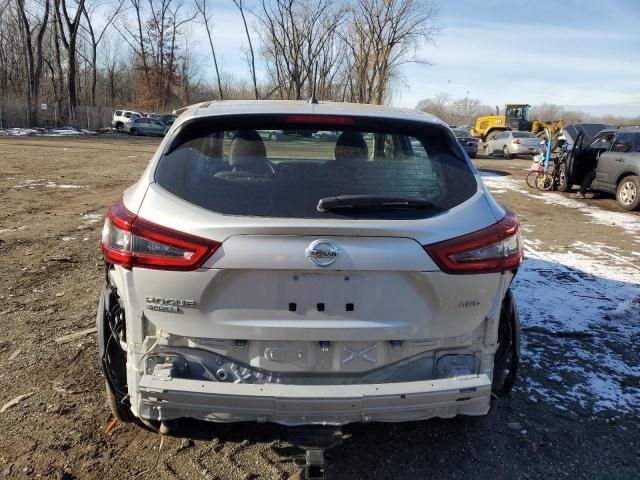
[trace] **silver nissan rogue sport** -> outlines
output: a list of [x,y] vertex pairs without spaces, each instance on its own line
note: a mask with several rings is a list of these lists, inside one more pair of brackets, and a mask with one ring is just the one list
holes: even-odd
[[[515,379],[519,350],[519,323],[509,285],[524,256],[518,220],[491,197],[480,177],[447,125],[431,115],[411,110],[366,105],[272,101],[205,102],[188,108],[176,121],[141,177],[109,210],[101,241],[107,274],[97,319],[99,347],[109,404],[118,419],[163,422],[187,417],[216,422],[274,422],[285,425],[341,425],[351,422],[392,422],[488,413],[491,396],[506,393]],[[291,135],[269,136],[272,131],[295,132]]]

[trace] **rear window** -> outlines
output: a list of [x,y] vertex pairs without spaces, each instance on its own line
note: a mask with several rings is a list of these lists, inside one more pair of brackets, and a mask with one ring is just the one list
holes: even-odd
[[535,137],[532,133],[528,132],[512,132],[512,136],[515,138],[533,138]]
[[[391,219],[426,218],[443,212],[465,201],[477,191],[477,183],[470,166],[462,156],[456,143],[444,127],[404,121],[373,120],[360,117],[272,116],[261,115],[222,117],[196,120],[182,125],[160,160],[155,173],[156,182],[165,189],[186,201],[220,214],[247,216],[305,218],[368,218]],[[320,200],[337,197],[375,199],[371,203],[359,201],[357,206],[344,202],[348,208],[319,208]],[[395,200],[379,206],[379,198]]]
[[469,131],[461,129],[453,129],[453,131],[454,135],[458,138],[465,138],[470,136],[470,135]]

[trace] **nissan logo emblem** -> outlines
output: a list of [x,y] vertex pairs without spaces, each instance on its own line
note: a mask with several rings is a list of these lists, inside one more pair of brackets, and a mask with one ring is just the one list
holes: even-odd
[[320,239],[313,241],[305,251],[305,256],[318,266],[325,267],[334,263],[340,251],[336,243],[327,239]]

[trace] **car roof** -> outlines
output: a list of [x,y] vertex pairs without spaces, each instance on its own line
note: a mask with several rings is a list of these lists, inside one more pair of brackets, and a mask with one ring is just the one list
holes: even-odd
[[306,101],[274,100],[231,100],[206,102],[190,106],[177,112],[183,111],[176,123],[181,124],[190,119],[222,115],[263,114],[316,115],[344,115],[405,120],[410,120],[445,126],[448,125],[433,115],[413,109],[392,107],[379,105],[361,104],[341,102],[328,102],[310,103]]
[[635,133],[640,132],[640,126],[621,126],[619,127],[610,129],[611,131],[622,132],[631,132]]

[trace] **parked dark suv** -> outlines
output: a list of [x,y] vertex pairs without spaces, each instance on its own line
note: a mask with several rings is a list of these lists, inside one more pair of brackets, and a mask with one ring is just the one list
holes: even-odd
[[640,208],[640,127],[621,127],[619,128],[608,128],[601,131],[590,140],[581,132],[576,139],[567,160],[565,172],[566,178],[566,185],[580,184],[587,173],[596,168],[596,176],[590,189],[615,194],[620,206],[628,211]]

